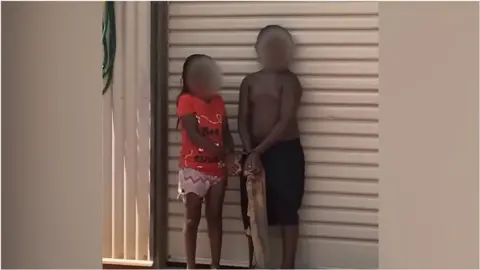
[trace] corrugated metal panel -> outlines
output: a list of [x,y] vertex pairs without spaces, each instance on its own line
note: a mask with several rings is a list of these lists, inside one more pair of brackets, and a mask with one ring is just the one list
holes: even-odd
[[[180,74],[184,59],[191,53],[204,53],[213,57],[224,71],[224,88],[220,91],[226,102],[236,145],[240,147],[236,118],[239,85],[245,74],[256,70],[258,66],[253,46],[259,29],[268,24],[279,24],[288,28],[298,43],[297,62],[293,69],[299,75],[305,90],[299,114],[300,127],[307,160],[307,178],[304,205],[301,211],[301,238],[297,257],[299,267],[309,268],[328,267],[363,268],[375,268],[378,264],[378,97],[378,4],[374,2],[174,2],[169,4],[169,95],[170,99],[169,112],[170,144],[169,209],[169,255],[171,261],[184,261],[184,249],[181,230],[183,205],[176,200],[176,175],[180,136],[176,129],[175,100],[180,88]],[[225,265],[247,265],[247,246],[240,215],[238,178],[231,178],[226,196],[224,210],[224,222],[225,232],[222,258]],[[204,223],[201,224],[197,255],[199,261],[209,263],[209,246]],[[278,258],[282,255],[278,249]]]
[[116,6],[117,32],[117,51],[113,86],[104,96],[104,173],[103,177],[104,185],[104,205],[103,254],[104,262],[118,264],[126,264],[147,265],[151,264],[149,250],[150,201],[149,197],[150,191],[150,18],[150,4],[146,2],[117,2]]

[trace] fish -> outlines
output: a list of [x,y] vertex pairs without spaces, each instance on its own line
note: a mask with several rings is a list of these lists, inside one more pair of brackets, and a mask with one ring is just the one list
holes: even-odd
[[253,243],[254,254],[253,263],[254,267],[262,269],[270,268],[270,255],[269,236],[266,201],[265,173],[262,169],[259,173],[255,174],[248,171],[244,171],[246,178],[247,176],[246,186],[248,197],[248,208],[247,212],[250,222],[250,228],[249,232]]

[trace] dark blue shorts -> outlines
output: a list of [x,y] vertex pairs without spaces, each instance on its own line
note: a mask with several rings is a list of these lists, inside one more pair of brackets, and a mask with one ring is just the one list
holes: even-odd
[[[268,223],[272,226],[278,225],[282,226],[291,225],[298,225],[299,221],[298,210],[301,208],[304,191],[305,175],[305,160],[303,148],[299,139],[278,142],[261,155],[261,161],[265,171],[266,181],[266,194]],[[241,176],[240,181],[241,203],[242,217],[245,229],[248,229],[250,222],[247,214],[248,206],[248,197],[246,189],[246,178]]]

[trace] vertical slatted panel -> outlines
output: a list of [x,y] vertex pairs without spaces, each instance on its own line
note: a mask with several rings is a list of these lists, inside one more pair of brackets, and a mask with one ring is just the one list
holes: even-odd
[[112,159],[113,161],[113,147],[114,143],[112,139],[113,137],[113,95],[112,91],[108,91],[103,97],[103,139],[102,143],[103,147],[103,182],[104,180],[103,189],[104,193],[103,198],[103,257],[111,258],[113,255],[113,245],[112,247],[113,240],[112,235],[113,215],[112,193],[113,181]]
[[135,226],[137,171],[137,129],[136,100],[137,82],[137,66],[136,35],[138,30],[136,28],[137,24],[136,17],[136,6],[135,2],[125,2],[126,8],[126,17],[125,40],[126,44],[125,63],[126,71],[123,75],[125,78],[126,87],[125,88],[125,120],[126,124],[125,129],[126,138],[125,145],[126,143],[125,161],[126,177],[124,180],[124,223],[124,257],[128,259],[135,259],[135,244],[136,230]]
[[135,3],[138,7],[136,19],[137,23],[137,29],[141,29],[141,31],[136,31],[137,35],[135,38],[137,41],[136,51],[138,59],[136,70],[138,84],[137,99],[137,108],[136,117],[138,142],[137,140],[138,156],[138,165],[137,169],[138,173],[137,184],[136,211],[136,253],[135,258],[138,260],[150,260],[149,236],[150,234],[150,154],[150,122],[151,117],[150,102],[150,2],[140,4]]
[[[170,137],[169,156],[170,183],[169,198],[169,255],[172,261],[185,261],[182,228],[183,205],[176,200],[176,175],[179,150],[180,134],[175,128],[175,100],[181,85],[180,75],[183,62],[190,53],[203,53],[212,56],[224,71],[224,87],[221,92],[227,104],[227,109],[236,145],[240,147],[236,116],[238,109],[238,88],[244,75],[259,68],[253,46],[258,32],[266,24],[279,24],[288,28],[294,37],[298,46],[294,70],[299,76],[305,90],[298,117],[307,163],[306,191],[300,215],[301,223],[297,267],[304,268],[335,267],[346,268],[376,268],[378,260],[378,17],[378,2],[302,2],[291,2],[172,2],[169,6],[169,116]],[[229,180],[224,209],[224,229],[223,264],[245,266],[248,258],[247,245],[240,217],[238,177]],[[205,224],[202,220],[199,236],[197,255],[198,261],[209,263],[209,247]],[[274,236],[273,247],[281,247],[281,243]],[[281,249],[275,252],[281,257]]]
[[118,55],[116,58],[114,73],[114,83],[112,87],[113,99],[113,135],[112,139],[114,143],[113,161],[114,173],[112,182],[113,196],[112,202],[113,206],[113,220],[112,233],[113,237],[112,258],[124,258],[124,199],[125,163],[125,106],[124,102],[126,94],[125,78],[124,75],[126,72],[125,41],[125,28],[127,23],[125,19],[126,9],[125,5],[116,5],[117,31],[117,47]]
[[136,265],[150,265],[151,261],[149,252],[150,214],[150,83],[150,4],[146,2],[117,2],[116,6],[117,32],[117,51],[114,74],[114,84],[104,98],[104,228],[104,240],[103,255],[105,263]]

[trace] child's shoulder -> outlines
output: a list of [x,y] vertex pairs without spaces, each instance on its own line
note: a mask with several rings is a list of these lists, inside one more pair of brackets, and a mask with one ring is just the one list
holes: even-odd
[[181,94],[178,98],[178,103],[190,103],[195,102],[195,97],[192,95],[188,93],[185,93]]
[[282,78],[283,83],[297,85],[301,85],[300,81],[296,73],[293,72],[289,70],[287,72],[283,73],[281,78]]
[[224,101],[223,97],[221,95],[217,94],[213,99],[217,105],[218,104],[224,105],[225,102]]
[[259,74],[260,74],[260,71],[255,71],[257,72],[250,73],[246,75],[245,76],[242,81],[242,84],[249,86],[250,85],[257,79]]

